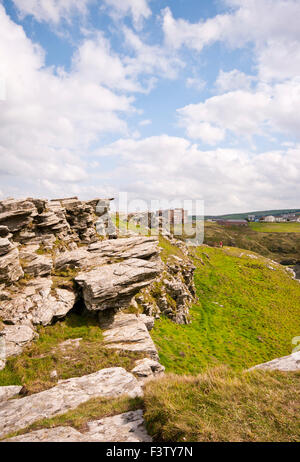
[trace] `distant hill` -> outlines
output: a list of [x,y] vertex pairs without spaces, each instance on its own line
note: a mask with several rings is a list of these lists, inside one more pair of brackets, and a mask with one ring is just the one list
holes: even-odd
[[271,210],[257,211],[241,213],[234,214],[214,215],[207,215],[206,214],[205,219],[212,219],[216,218],[221,219],[244,219],[248,217],[248,215],[255,215],[259,217],[267,215],[271,215],[275,216],[280,215],[287,213],[300,213],[300,209],[283,209],[281,210]]

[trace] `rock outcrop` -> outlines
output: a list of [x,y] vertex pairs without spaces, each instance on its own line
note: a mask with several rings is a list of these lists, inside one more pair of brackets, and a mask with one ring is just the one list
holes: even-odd
[[140,259],[134,259],[132,258],[119,263],[115,263],[110,265],[106,265],[87,272],[81,273],[74,279],[82,289],[84,301],[88,310],[102,310],[126,307],[129,303],[132,297],[155,279],[162,269],[158,263]]
[[73,378],[59,382],[57,386],[39,393],[25,397],[20,399],[7,401],[0,404],[0,436],[3,437],[11,432],[25,427],[42,418],[47,418],[64,413],[93,398],[99,397],[110,398],[115,398],[123,395],[127,395],[133,398],[142,395],[142,390],[137,380],[132,374],[127,372],[123,368],[118,367],[114,368],[103,369],[95,373],[83,377]]
[[290,355],[283,357],[274,359],[274,360],[264,363],[255,366],[249,369],[249,371],[256,369],[271,370],[288,371],[286,372],[296,371],[300,370],[300,351],[296,351],[298,352],[293,353]]
[[148,434],[145,427],[142,410],[137,410],[95,421],[88,422],[86,432],[82,433],[71,427],[57,427],[48,429],[44,429],[25,434],[5,440],[7,442],[131,442],[151,442],[152,438]]
[[145,359],[138,360],[136,361],[136,365],[132,370],[131,372],[140,380],[146,381],[145,380],[164,375],[165,367],[161,365],[158,361],[152,360],[148,358],[143,358]]
[[0,386],[0,403],[8,400],[18,395],[22,388],[21,386]]
[[162,313],[176,323],[181,324],[187,324],[190,322],[189,311],[191,304],[195,299],[195,290],[193,278],[195,268],[188,258],[184,259],[174,255],[169,257],[160,276],[150,285],[139,293],[135,298],[133,303],[137,303],[147,315],[158,317]]
[[150,336],[142,317],[132,314],[117,313],[114,317],[103,326],[106,330],[103,332],[105,345],[108,348],[112,348],[120,350],[134,351],[143,353],[149,356],[155,360],[158,360],[158,353],[153,341]]

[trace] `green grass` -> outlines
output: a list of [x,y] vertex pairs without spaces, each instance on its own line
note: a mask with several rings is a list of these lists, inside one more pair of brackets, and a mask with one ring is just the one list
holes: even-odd
[[294,222],[285,222],[281,223],[250,223],[249,225],[251,229],[257,232],[272,233],[299,233],[300,231],[300,223]]
[[[209,366],[227,364],[239,370],[282,356],[290,354],[292,349],[291,341],[295,336],[300,335],[300,284],[291,278],[279,264],[276,270],[271,270],[266,267],[271,263],[262,257],[254,259],[247,256],[247,251],[227,248],[219,249],[199,246],[195,252],[195,284],[199,301],[190,310],[192,323],[188,325],[177,325],[165,317],[157,321],[151,333],[153,339],[158,347],[160,359],[167,371],[182,374],[196,374]],[[200,258],[205,264],[200,264]]]
[[[0,373],[0,386],[9,385],[24,385],[28,393],[38,392],[54,386],[58,380],[81,376],[92,373],[104,368],[120,366],[130,371],[134,366],[135,359],[141,359],[141,354],[130,352],[120,351],[104,348],[102,332],[95,317],[71,314],[63,321],[57,322],[54,326],[38,327],[39,338],[24,350],[21,355],[9,359],[5,367]],[[66,340],[81,338],[80,347],[68,346],[62,349],[58,345]],[[57,370],[57,377],[53,379],[49,375],[52,370]]]
[[228,441],[232,442],[243,441],[256,442],[260,441],[271,442],[299,442],[300,436],[299,416],[300,408],[300,373],[288,373],[257,371],[246,373],[235,373],[229,369],[223,367],[210,370],[196,377],[186,376],[167,375],[162,379],[147,383],[145,389],[145,417],[148,431],[154,436],[154,441],[165,442]]
[[[256,252],[266,257],[271,258],[279,262],[286,260],[300,260],[300,233],[290,231],[296,226],[297,232],[300,229],[300,224],[294,223],[265,224],[253,223],[246,227],[240,227],[236,226],[232,227],[223,226],[206,221],[205,226],[204,243],[210,246],[218,246],[221,240],[224,245],[246,249]],[[251,228],[252,226],[257,227],[257,230]],[[265,228],[270,231],[264,232]]]

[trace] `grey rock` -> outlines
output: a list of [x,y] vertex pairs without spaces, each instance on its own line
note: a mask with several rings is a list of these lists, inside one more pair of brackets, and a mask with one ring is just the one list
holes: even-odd
[[29,281],[22,289],[16,288],[16,291],[10,291],[7,296],[6,300],[0,301],[0,317],[6,322],[17,324],[22,324],[27,323],[49,325],[54,317],[64,317],[74,306],[76,299],[75,293],[69,290],[57,288],[52,290],[52,278],[37,278]]
[[4,255],[11,251],[15,246],[10,242],[8,238],[0,238],[0,256]]
[[298,352],[293,353],[290,355],[283,357],[274,359],[274,360],[264,363],[255,366],[249,369],[249,371],[256,369],[270,370],[289,371],[296,371],[300,370],[300,351],[296,351]]
[[109,327],[103,334],[106,347],[122,350],[142,352],[148,355],[155,360],[158,360],[158,354],[155,346],[143,321],[135,314],[131,314],[117,313],[114,317]]
[[84,435],[73,428],[61,426],[59,427],[42,429],[7,439],[2,442],[36,442],[40,443],[47,442],[86,442],[88,441]]
[[150,284],[161,271],[161,265],[157,262],[153,262],[140,259],[134,259],[132,258],[119,263],[104,266],[84,273],[80,273],[74,280],[82,287],[84,300],[88,310],[104,310],[110,308],[125,307],[129,304],[132,297],[142,288]]
[[0,201],[0,225],[5,226],[9,229],[9,231],[14,233],[19,231],[32,223],[33,217],[37,215],[37,210],[34,204],[30,199],[26,200],[22,200],[8,199],[9,200]]
[[19,394],[19,393],[22,388],[22,386],[1,386],[0,389],[0,403],[8,400],[14,397]]
[[158,257],[160,252],[158,245],[158,240],[154,237],[150,237],[136,236],[129,238],[117,239],[113,241],[99,241],[89,245],[88,250],[92,253],[97,252],[103,257],[110,259],[116,258],[120,259],[122,258],[126,259],[133,258],[148,259],[152,257]]
[[28,325],[5,325],[3,329],[0,333],[2,339],[0,340],[4,341],[4,353],[6,358],[17,355],[21,353],[23,348],[33,340],[37,335],[32,328]]
[[144,314],[139,314],[138,317],[138,319],[142,321],[145,325],[147,327],[148,331],[152,330],[154,326],[154,317],[152,316],[148,316]]
[[138,410],[107,418],[87,423],[88,431],[83,434],[71,427],[59,427],[44,429],[25,434],[5,440],[4,442],[151,442],[152,440],[148,434],[145,427],[142,410]]
[[46,276],[50,274],[52,270],[53,264],[51,256],[39,255],[34,252],[31,252],[27,250],[20,251],[20,257],[22,266],[25,273],[35,277]]
[[151,442],[152,438],[148,434],[145,427],[142,410],[137,410],[114,416],[91,422],[88,423],[88,430],[85,436],[89,441],[108,442]]
[[19,259],[19,252],[17,248],[13,248],[5,254],[0,256],[0,282],[9,283],[15,282],[19,280],[19,279],[25,275],[21,267]]
[[95,373],[83,377],[73,378],[59,382],[55,387],[33,395],[28,396],[18,400],[8,401],[0,404],[0,436],[4,436],[12,432],[25,427],[42,418],[47,418],[64,413],[71,409],[73,409],[92,398],[100,397],[109,398],[115,398],[123,395],[127,395],[131,397],[142,396],[142,390],[136,378],[121,367],[103,369]]
[[163,375],[166,368],[157,361],[152,360],[148,358],[143,358],[145,359],[138,360],[136,361],[136,365],[132,371],[130,371],[140,379],[147,379]]
[[[87,249],[83,248],[79,248],[71,251],[67,251],[60,254],[56,257],[55,262],[55,269],[62,270],[68,267],[79,268],[88,268],[89,266],[93,266],[93,259]],[[103,260],[102,264],[106,262]],[[95,260],[95,265],[97,262]]]

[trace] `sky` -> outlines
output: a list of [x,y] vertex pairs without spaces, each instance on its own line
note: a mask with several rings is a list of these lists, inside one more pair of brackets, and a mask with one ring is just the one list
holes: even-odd
[[130,198],[138,200],[204,200],[205,214],[211,214],[300,207],[300,0],[0,0],[0,198],[28,196],[50,198],[78,196],[82,199],[117,196],[119,192],[128,192]]

